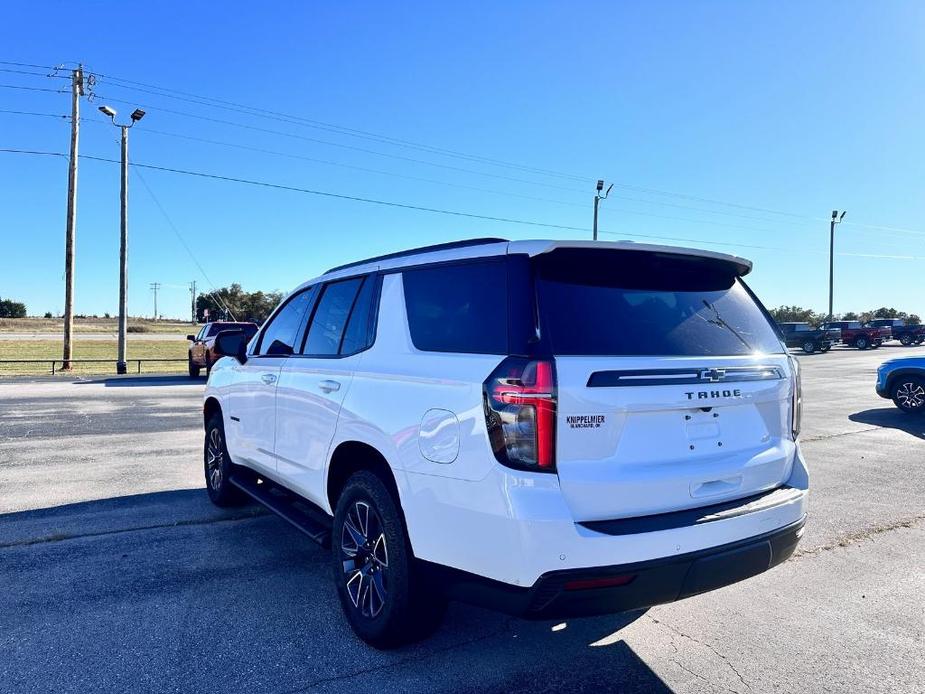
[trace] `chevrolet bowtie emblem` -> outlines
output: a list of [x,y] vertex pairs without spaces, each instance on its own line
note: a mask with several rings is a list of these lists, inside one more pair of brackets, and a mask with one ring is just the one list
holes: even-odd
[[710,368],[712,369],[707,369],[700,372],[700,380],[704,381],[715,382],[723,380],[726,375],[725,369]]

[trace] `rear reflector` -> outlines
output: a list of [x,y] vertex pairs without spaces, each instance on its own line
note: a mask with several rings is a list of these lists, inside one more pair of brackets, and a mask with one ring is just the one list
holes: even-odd
[[564,590],[572,591],[604,588],[621,586],[629,584],[637,577],[635,573],[630,575],[623,575],[571,581],[567,582],[564,586]]

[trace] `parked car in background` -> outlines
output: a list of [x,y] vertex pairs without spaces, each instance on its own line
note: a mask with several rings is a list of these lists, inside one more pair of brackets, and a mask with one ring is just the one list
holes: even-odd
[[841,332],[841,340],[843,344],[863,350],[880,347],[884,339],[884,334],[880,328],[864,326],[860,321],[836,321],[834,322],[824,323],[821,327],[826,330],[838,328]]
[[907,357],[885,361],[878,369],[876,387],[877,394],[884,398],[891,399],[898,408],[904,412],[912,414],[925,412],[925,357]]
[[637,609],[697,595],[766,571],[791,555],[803,533],[809,478],[799,442],[802,402],[798,361],[787,352],[766,312],[743,281],[752,263],[716,252],[624,242],[476,239],[372,258],[332,269],[292,291],[247,345],[239,334],[223,331],[204,396],[204,470],[209,498],[222,507],[253,497],[331,549],[330,570],[346,618],[359,637],[380,648],[421,637],[439,625],[447,598],[473,601],[531,619],[561,619]]
[[197,334],[191,334],[186,336],[192,343],[189,348],[188,353],[189,376],[194,378],[199,376],[201,369],[205,369],[208,374],[214,362],[219,358],[214,351],[214,344],[215,338],[221,331],[238,329],[243,331],[248,341],[258,332],[258,326],[251,322],[233,322],[217,321],[205,323]]
[[882,329],[887,327],[890,331],[891,337],[888,339],[895,339],[905,346],[910,346],[914,344],[921,344],[925,339],[925,325],[914,325],[908,324],[904,319],[872,319],[868,325]]
[[840,340],[840,330],[836,328],[824,329],[815,327],[805,322],[784,322],[778,324],[787,347],[800,348],[807,354],[811,354],[817,351],[826,352]]

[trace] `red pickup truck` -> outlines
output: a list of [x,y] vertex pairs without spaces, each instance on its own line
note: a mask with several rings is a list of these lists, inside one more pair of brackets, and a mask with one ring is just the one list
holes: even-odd
[[890,339],[890,329],[863,325],[858,321],[837,321],[823,324],[824,329],[841,329],[841,340],[843,344],[863,350],[880,347],[885,339]]

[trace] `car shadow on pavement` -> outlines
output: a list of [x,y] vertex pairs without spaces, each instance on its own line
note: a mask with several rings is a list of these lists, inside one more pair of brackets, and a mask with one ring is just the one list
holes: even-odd
[[920,439],[925,439],[925,417],[921,414],[907,414],[895,407],[869,409],[849,415],[849,421],[887,428],[897,429],[910,434]]
[[141,375],[119,376],[91,379],[83,379],[73,382],[77,384],[101,384],[107,387],[138,387],[195,385],[200,386],[206,383],[205,377],[192,378],[185,374],[178,375]]
[[72,686],[79,690],[126,691],[126,682],[144,683],[138,690],[212,691],[219,681],[223,692],[381,691],[524,692],[671,692],[668,686],[623,639],[623,631],[644,615],[646,610],[563,622],[528,622],[471,606],[452,603],[441,627],[428,639],[391,651],[377,651],[358,640],[345,622],[332,580],[331,555],[278,518],[254,506],[217,510],[202,489],[150,493],[0,515],[0,577],[8,602],[0,614],[0,633],[16,633],[16,639],[0,649],[8,668],[0,668],[0,689],[16,692],[37,681],[50,690]]

